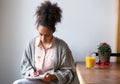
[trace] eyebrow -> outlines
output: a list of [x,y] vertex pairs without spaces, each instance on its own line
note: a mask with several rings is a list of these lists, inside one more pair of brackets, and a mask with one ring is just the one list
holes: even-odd
[[50,34],[46,34],[38,33],[41,35],[50,36]]

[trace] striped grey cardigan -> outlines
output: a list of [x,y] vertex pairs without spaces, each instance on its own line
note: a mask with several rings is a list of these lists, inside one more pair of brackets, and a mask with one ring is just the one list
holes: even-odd
[[[59,84],[80,84],[77,82],[79,80],[77,78],[77,81],[76,80],[77,74],[76,76],[75,68],[75,64],[73,59],[72,54],[67,44],[62,40],[56,37],[55,38],[56,42],[55,47],[55,52],[54,56],[55,54],[54,58],[55,56],[54,61],[54,67],[53,69],[54,73],[56,76],[58,80]],[[28,44],[26,48],[25,49],[22,59],[21,64],[21,73],[22,77],[28,76],[28,75],[27,71],[31,69],[32,67],[33,65],[34,67],[34,60],[35,48],[34,43],[35,45],[34,40],[36,38],[33,38]]]

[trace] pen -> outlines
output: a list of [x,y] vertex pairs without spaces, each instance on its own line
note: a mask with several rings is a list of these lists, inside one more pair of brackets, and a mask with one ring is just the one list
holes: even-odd
[[35,67],[31,64],[31,66],[35,73],[37,71]]

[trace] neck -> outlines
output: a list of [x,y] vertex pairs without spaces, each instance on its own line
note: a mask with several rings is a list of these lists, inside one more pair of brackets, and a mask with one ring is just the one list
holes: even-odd
[[53,36],[52,36],[49,42],[41,42],[44,48],[46,49],[50,46],[53,39]]

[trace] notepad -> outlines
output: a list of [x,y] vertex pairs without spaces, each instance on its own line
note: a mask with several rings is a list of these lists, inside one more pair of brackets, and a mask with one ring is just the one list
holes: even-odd
[[25,78],[30,79],[43,79],[47,73],[54,74],[54,71],[52,70],[50,70],[48,71],[46,73],[38,75],[40,76],[32,77],[28,76]]
[[40,74],[39,76],[33,77],[31,77],[29,76],[25,78],[29,79],[43,79],[44,78],[46,74]]

